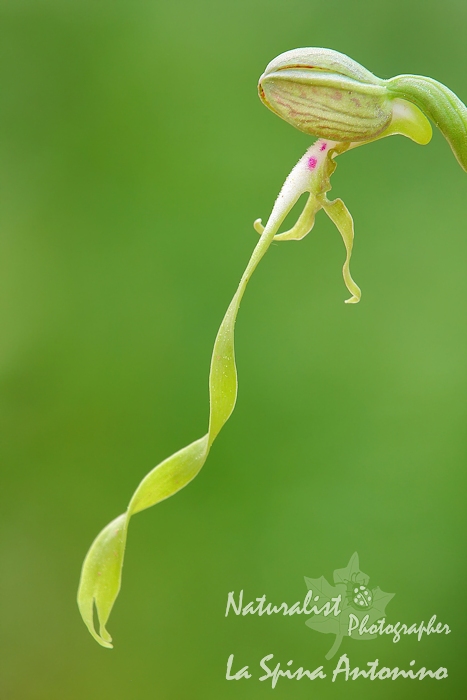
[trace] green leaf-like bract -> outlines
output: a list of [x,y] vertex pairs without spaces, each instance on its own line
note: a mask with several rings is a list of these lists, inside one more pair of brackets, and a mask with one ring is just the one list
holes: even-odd
[[463,102],[447,87],[434,79],[422,76],[407,74],[409,75],[400,75],[387,81],[389,92],[395,96],[408,100],[421,109],[438,127],[448,142],[456,158],[463,169],[467,172],[467,109]]

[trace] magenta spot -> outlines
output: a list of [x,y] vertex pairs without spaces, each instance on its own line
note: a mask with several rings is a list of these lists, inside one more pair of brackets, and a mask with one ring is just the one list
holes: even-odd
[[320,147],[320,151],[322,151],[326,150],[327,146],[327,143],[323,142],[325,143],[322,143]]
[[308,160],[308,166],[310,170],[316,169],[315,168],[317,164],[317,160],[315,157],[311,156]]

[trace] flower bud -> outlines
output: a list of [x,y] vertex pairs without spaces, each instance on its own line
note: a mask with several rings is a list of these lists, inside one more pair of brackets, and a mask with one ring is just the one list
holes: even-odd
[[258,88],[260,97],[266,106],[283,119],[305,133],[342,142],[358,142],[373,139],[385,130],[392,118],[392,101],[384,81],[378,78],[344,54],[329,49],[315,48],[303,48],[289,51],[275,58],[267,67],[260,79]]

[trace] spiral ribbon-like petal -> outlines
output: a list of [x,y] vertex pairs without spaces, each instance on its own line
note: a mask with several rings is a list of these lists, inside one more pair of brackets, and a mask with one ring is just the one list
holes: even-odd
[[[207,458],[211,445],[234,409],[237,393],[237,377],[234,346],[234,329],[239,306],[248,282],[256,267],[268,248],[283,220],[303,192],[309,191],[316,201],[316,192],[323,192],[323,182],[329,183],[329,171],[334,169],[331,152],[322,153],[319,164],[316,156],[316,167],[309,169],[311,154],[318,150],[314,145],[297,164],[288,177],[277,199],[267,224],[253,253],[219,329],[215,342],[212,356],[209,381],[210,409],[209,431],[205,435],[174,454],[155,467],[140,483],[133,496],[126,512],[115,519],[104,528],[93,542],[83,564],[78,594],[78,605],[84,621],[93,637],[104,647],[112,648],[112,638],[105,627],[120,589],[123,563],[128,527],[131,516],[158,503],[174,494],[188,484],[199,472]],[[99,632],[94,626],[94,606],[96,607],[99,624]]]

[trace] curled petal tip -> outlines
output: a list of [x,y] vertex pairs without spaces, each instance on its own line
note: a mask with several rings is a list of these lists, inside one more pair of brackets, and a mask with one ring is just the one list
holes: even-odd
[[[78,605],[83,619],[90,633],[99,644],[107,648],[112,648],[112,638],[105,627],[114,603],[120,589],[121,573],[125,548],[127,515],[124,513],[107,525],[97,536],[87,554],[83,564],[78,593]],[[99,633],[95,630],[94,613],[96,609],[99,623]]]
[[262,224],[262,220],[263,219],[259,218],[254,221],[253,226],[256,232],[261,235],[262,234],[264,230],[264,226]]

